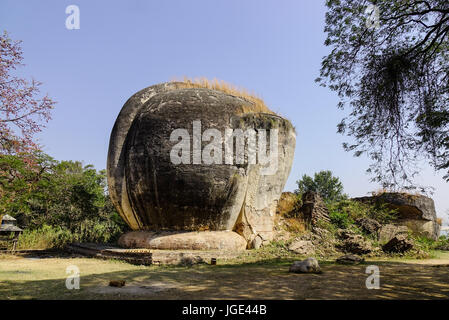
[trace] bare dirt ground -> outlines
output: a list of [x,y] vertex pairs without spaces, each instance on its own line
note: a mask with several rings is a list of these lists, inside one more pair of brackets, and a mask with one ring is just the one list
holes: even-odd
[[[371,260],[362,265],[348,266],[321,261],[322,274],[294,274],[287,272],[291,261],[283,260],[269,260],[253,263],[206,265],[197,265],[192,267],[136,266],[117,261],[108,261],[95,259],[63,257],[55,258],[30,258],[7,256],[0,257],[0,299],[449,299],[449,253],[438,253],[438,258],[425,260]],[[65,285],[67,275],[66,268],[70,265],[76,265],[80,271],[80,290],[68,290]],[[368,265],[378,265],[380,272],[380,289],[367,289],[365,283],[368,276],[365,272]],[[109,280],[126,280],[126,286],[122,288],[108,287]]]

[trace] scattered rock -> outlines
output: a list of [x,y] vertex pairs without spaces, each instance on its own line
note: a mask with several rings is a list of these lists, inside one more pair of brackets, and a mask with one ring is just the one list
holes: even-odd
[[402,234],[399,234],[394,237],[388,242],[384,245],[383,244],[382,249],[384,252],[393,253],[402,253],[407,251],[413,248],[413,242],[409,239],[408,239],[406,235]]
[[336,233],[338,238],[345,240],[349,238],[353,237],[357,234],[354,231],[346,229],[338,229]]
[[364,262],[365,261],[364,258],[361,257],[357,255],[349,254],[347,254],[337,258],[336,262],[340,264],[359,264]]
[[315,248],[312,242],[310,241],[304,240],[300,240],[296,239],[290,244],[288,248],[289,250],[301,255],[310,255],[314,253],[315,252]]
[[407,235],[408,233],[408,228],[405,226],[399,226],[391,224],[387,224],[387,225],[382,226],[379,231],[378,236],[379,241],[382,245],[388,242],[393,238],[398,235],[402,234]]
[[205,263],[205,262],[202,257],[198,256],[193,256],[195,257],[183,257],[180,262],[179,264],[182,266],[192,266],[196,264],[200,264]]
[[355,234],[346,234],[347,238],[343,241],[343,243],[339,245],[339,248],[345,252],[350,253],[363,255],[372,252],[373,249],[370,243],[364,239],[361,235]]
[[113,287],[117,287],[120,288],[124,286],[125,286],[126,282],[125,280],[112,280],[109,282],[109,286]]
[[322,239],[324,239],[330,236],[330,232],[328,230],[321,228],[316,227],[313,229],[313,233],[320,237]]
[[283,230],[284,226],[282,225],[278,225],[275,230],[274,238],[273,240],[278,242],[282,241],[284,242],[294,237],[292,233],[284,229]]
[[375,220],[373,219],[368,218],[364,217],[366,218],[361,218],[357,219],[355,223],[365,232],[369,234],[376,234],[379,229],[381,228],[381,224]]
[[306,259],[301,261],[295,261],[290,267],[289,272],[298,273],[322,273],[319,265],[317,260],[312,257],[310,257]]

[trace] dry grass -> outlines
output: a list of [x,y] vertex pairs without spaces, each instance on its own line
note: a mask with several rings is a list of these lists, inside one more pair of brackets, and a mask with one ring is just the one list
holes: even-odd
[[[368,260],[366,264],[354,266],[338,265],[321,261],[322,274],[295,274],[287,272],[292,260],[288,259],[277,259],[254,263],[220,264],[216,266],[204,265],[197,265],[190,268],[178,267],[134,266],[119,262],[79,258],[51,258],[34,260],[21,258],[11,260],[5,259],[0,262],[0,299],[186,299],[376,299],[447,299],[449,295],[449,268],[445,265],[434,267],[430,265],[421,265],[414,261],[407,263]],[[365,267],[369,264],[378,265],[381,271],[381,290],[368,290],[365,284],[367,276]],[[77,265],[80,271],[80,290],[67,290],[65,284],[67,275],[66,268],[70,265]],[[111,280],[124,280],[127,284],[122,288],[115,288],[107,286]],[[447,260],[439,260],[435,263],[447,264]],[[442,258],[447,259],[447,254]]]
[[417,191],[408,190],[408,189],[393,190],[384,188],[380,188],[376,190],[371,192],[371,195],[374,196],[379,196],[386,193],[398,193],[413,196],[422,196],[423,194]]
[[306,223],[301,219],[297,218],[286,218],[284,222],[286,230],[293,233],[304,233],[307,229]]
[[203,88],[220,91],[225,93],[231,95],[241,98],[252,103],[248,106],[243,108],[242,113],[256,112],[260,112],[274,114],[265,104],[263,100],[255,94],[249,92],[245,89],[215,78],[213,80],[209,80],[203,77],[201,78],[190,79],[190,78],[185,77],[181,80],[176,78],[170,81],[175,83],[185,88]]

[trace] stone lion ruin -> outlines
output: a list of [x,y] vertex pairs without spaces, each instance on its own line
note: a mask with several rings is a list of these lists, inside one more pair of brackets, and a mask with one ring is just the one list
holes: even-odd
[[[111,134],[108,155],[107,171],[110,196],[117,210],[133,231],[123,234],[119,241],[120,245],[127,248],[221,250],[241,250],[262,245],[272,240],[276,207],[290,171],[293,159],[296,139],[295,130],[289,121],[273,113],[258,99],[188,82],[168,82],[148,87],[131,96],[119,113]],[[276,170],[271,174],[261,174],[261,170],[270,164],[251,161],[253,151],[257,151],[257,159],[261,154],[261,139],[251,145],[249,137],[241,160],[236,159],[238,155],[237,138],[230,161],[208,163],[185,157],[183,162],[174,163],[170,157],[174,147],[180,141],[173,141],[173,132],[180,128],[189,133],[191,138],[183,143],[191,149],[196,144],[205,153],[211,137],[195,139],[193,124],[201,120],[202,129],[211,128],[223,134],[230,129],[239,129],[243,132],[277,132],[276,145],[267,135],[262,138],[262,143],[270,153],[276,155]],[[215,149],[212,156],[217,160],[229,155],[220,153]]]

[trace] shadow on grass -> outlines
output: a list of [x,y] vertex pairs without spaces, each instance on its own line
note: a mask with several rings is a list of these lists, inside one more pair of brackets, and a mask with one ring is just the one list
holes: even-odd
[[[430,266],[401,263],[372,262],[359,265],[339,265],[327,262],[322,263],[323,274],[293,274],[288,272],[289,265],[295,259],[269,259],[264,261],[218,265],[196,265],[192,267],[168,266],[160,266],[142,267],[130,270],[83,275],[81,269],[81,290],[68,290],[65,285],[65,278],[48,280],[14,281],[1,281],[0,286],[0,299],[7,299],[449,299],[449,266]],[[370,264],[378,265],[380,270],[380,290],[370,290],[366,288],[366,267]],[[109,280],[126,280],[126,286],[121,289],[108,287]]]

